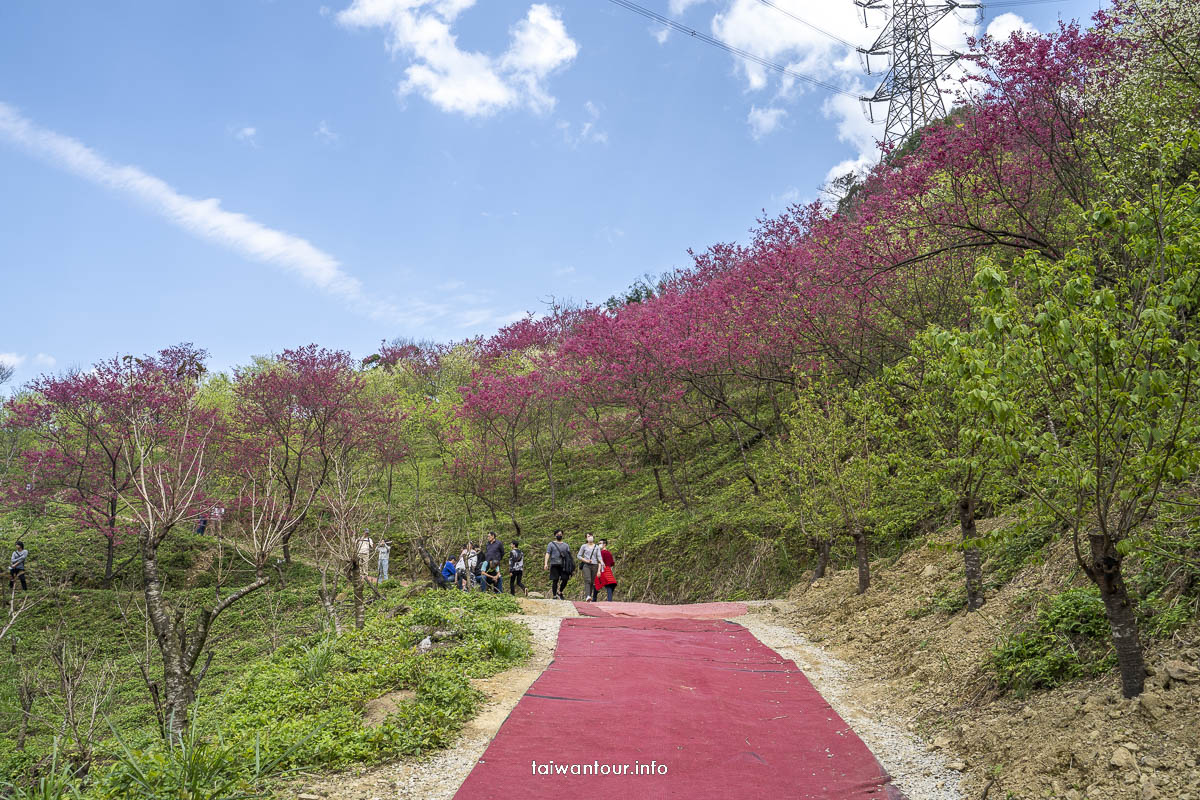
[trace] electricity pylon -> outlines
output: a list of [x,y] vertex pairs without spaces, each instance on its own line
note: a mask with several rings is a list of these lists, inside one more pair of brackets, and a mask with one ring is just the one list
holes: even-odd
[[[874,121],[873,104],[887,102],[888,108],[884,140],[890,143],[901,141],[930,122],[946,115],[945,104],[937,80],[963,54],[955,52],[937,54],[933,52],[930,31],[943,18],[957,9],[973,9],[981,7],[978,3],[960,3],[955,0],[928,3],[923,0],[891,0],[892,12],[884,29],[870,48],[858,48],[865,58],[868,75],[871,56],[890,56],[891,64],[883,80],[872,96],[860,98],[867,104],[869,117]],[[853,0],[863,11],[864,24],[867,10],[887,10],[888,0]]]

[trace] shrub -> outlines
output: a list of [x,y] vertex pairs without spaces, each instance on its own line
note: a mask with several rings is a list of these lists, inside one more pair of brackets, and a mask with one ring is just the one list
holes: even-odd
[[186,732],[143,750],[133,750],[122,744],[115,763],[97,782],[93,794],[105,800],[238,800],[261,796],[258,788],[266,781],[282,774],[281,764],[291,755],[289,751],[265,757],[257,735],[251,747],[236,743],[227,743],[222,737],[208,738],[201,735],[194,719]]
[[60,765],[58,740],[56,739],[50,762],[46,772],[28,786],[22,786],[12,783],[0,783],[0,795],[13,800],[74,800],[81,797],[78,781],[69,763]]
[[[355,762],[373,762],[447,746],[477,709],[481,694],[470,685],[469,679],[493,674],[521,661],[529,653],[527,630],[502,616],[520,610],[517,602],[508,595],[431,591],[412,599],[409,611],[393,617],[382,613],[370,618],[364,628],[334,639],[319,638],[308,646],[290,642],[262,661],[211,710],[209,716],[224,725],[228,736],[243,742],[257,730],[270,730],[270,739],[263,743],[264,752],[274,755],[287,751],[282,763],[285,767],[336,767]],[[398,689],[414,689],[416,697],[402,704],[377,727],[365,727],[362,714],[368,701]],[[431,631],[451,631],[427,653],[414,647]]]
[[1097,589],[1089,587],[1069,590],[1044,600],[1038,607],[1033,624],[1005,638],[990,654],[989,664],[1002,688],[1023,695],[1035,690],[1050,688],[1087,674],[1097,674],[1111,668],[1115,661],[1108,638],[1109,632],[1105,611]]

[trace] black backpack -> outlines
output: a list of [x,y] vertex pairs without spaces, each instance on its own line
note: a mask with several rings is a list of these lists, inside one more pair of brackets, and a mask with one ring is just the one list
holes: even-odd
[[568,576],[572,574],[575,570],[575,562],[571,552],[570,546],[563,542],[556,542],[556,545],[560,545],[565,549],[560,549],[560,570],[563,575]]

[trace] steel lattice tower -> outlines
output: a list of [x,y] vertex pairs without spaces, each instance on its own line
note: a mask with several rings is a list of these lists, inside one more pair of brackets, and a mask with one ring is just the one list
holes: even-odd
[[[952,52],[938,55],[933,52],[930,31],[943,18],[957,9],[972,9],[980,7],[978,3],[965,4],[950,0],[930,4],[922,0],[892,0],[892,13],[884,29],[870,48],[858,48],[865,58],[868,74],[870,74],[870,56],[891,56],[891,65],[882,82],[872,96],[862,98],[868,105],[868,113],[874,121],[873,108],[875,103],[888,102],[884,140],[892,143],[902,141],[913,132],[946,115],[945,103],[938,85],[938,78],[963,54]],[[887,10],[887,0],[853,0],[863,10],[864,22],[868,10]]]

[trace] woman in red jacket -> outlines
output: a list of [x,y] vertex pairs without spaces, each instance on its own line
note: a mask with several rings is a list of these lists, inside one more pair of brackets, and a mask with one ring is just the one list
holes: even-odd
[[607,540],[603,538],[599,540],[601,549],[601,568],[595,579],[594,586],[598,594],[602,588],[606,591],[608,601],[613,601],[613,593],[617,583],[613,573],[614,557],[607,548]]

